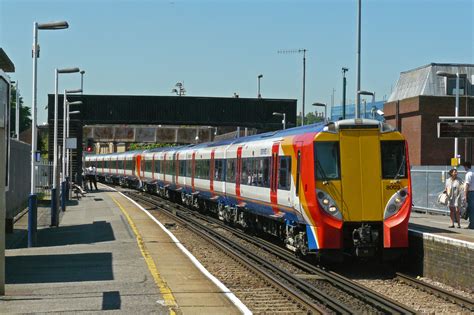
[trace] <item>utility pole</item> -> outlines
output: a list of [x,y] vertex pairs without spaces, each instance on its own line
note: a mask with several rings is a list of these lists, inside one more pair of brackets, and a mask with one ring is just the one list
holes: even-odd
[[346,119],[346,84],[347,86],[346,77],[346,72],[350,69],[348,68],[343,67],[342,69],[343,79],[343,83],[342,106],[342,118],[345,119]]
[[279,50],[278,53],[283,54],[293,54],[297,53],[298,54],[303,53],[303,75],[302,102],[302,118],[301,123],[302,127],[304,125],[305,113],[305,84],[306,64],[306,55],[307,49],[293,49],[291,50]]
[[361,0],[358,0],[358,4],[357,25],[357,56],[356,89],[356,97],[355,114],[355,118],[360,118],[360,93],[359,95],[360,87],[361,70],[360,68],[361,56],[360,58],[361,48]]

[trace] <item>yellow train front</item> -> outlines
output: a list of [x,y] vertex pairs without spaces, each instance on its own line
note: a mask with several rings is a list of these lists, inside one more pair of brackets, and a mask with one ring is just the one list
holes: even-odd
[[386,259],[398,258],[408,246],[408,224],[412,203],[410,173],[407,146],[404,137],[388,125],[374,120],[360,119],[352,119],[329,123],[322,131],[315,134],[313,139],[300,139],[302,154],[307,156],[313,151],[313,159],[301,159],[302,170],[313,170],[313,172],[301,171],[301,184],[304,195],[300,196],[306,216],[311,222],[317,248],[322,256],[340,260],[345,255],[364,257],[382,257]]

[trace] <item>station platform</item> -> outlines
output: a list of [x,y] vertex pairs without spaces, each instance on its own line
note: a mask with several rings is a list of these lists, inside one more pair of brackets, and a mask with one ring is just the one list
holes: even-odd
[[38,210],[38,230],[36,247],[27,248],[27,213],[16,223],[14,233],[6,236],[6,295],[0,298],[0,313],[100,312],[109,311],[129,313],[184,314],[239,314],[248,312],[238,299],[221,284],[212,279],[202,271],[203,267],[178,246],[179,241],[172,237],[132,201],[123,195],[101,184],[98,191],[90,192],[80,200],[70,200],[65,212],[61,212],[60,227],[50,228],[50,206],[40,206]]
[[421,275],[469,292],[474,292],[474,230],[466,228],[469,222],[465,220],[461,219],[461,227],[449,228],[451,221],[450,217],[446,215],[412,212],[410,217],[409,226],[409,241],[410,245],[409,256],[409,261],[411,265],[411,269]]

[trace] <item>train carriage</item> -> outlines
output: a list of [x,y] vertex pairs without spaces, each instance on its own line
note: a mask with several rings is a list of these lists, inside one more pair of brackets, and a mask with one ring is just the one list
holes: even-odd
[[[397,257],[408,245],[408,221],[411,209],[411,186],[407,146],[402,135],[388,125],[375,120],[363,119],[352,119],[323,124],[318,124],[213,143],[107,155],[109,162],[116,158],[118,169],[117,175],[131,186],[140,187],[199,209],[213,212],[222,220],[259,232],[269,233],[281,239],[287,248],[301,254],[317,253],[322,256],[340,259],[346,255],[361,257]],[[87,156],[86,160],[97,163],[102,156]],[[109,174],[114,172],[109,164],[109,169],[100,168],[100,173]],[[124,164],[122,174],[120,168],[121,160]]]

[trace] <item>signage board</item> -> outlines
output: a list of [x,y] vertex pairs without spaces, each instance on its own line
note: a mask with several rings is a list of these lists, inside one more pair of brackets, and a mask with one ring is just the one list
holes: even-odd
[[77,138],[67,138],[66,141],[66,149],[77,149]]
[[437,128],[438,130],[438,138],[474,138],[474,121],[469,122],[438,122]]

